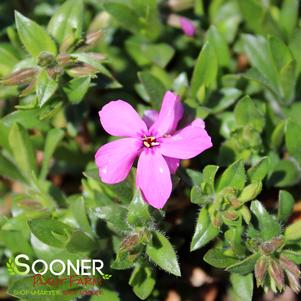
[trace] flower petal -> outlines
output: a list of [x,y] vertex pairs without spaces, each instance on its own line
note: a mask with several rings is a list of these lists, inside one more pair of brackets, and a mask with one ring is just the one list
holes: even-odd
[[193,22],[187,18],[183,17],[180,17],[180,25],[182,29],[185,34],[186,35],[191,37],[195,35],[196,31],[196,28]]
[[164,157],[167,163],[170,170],[171,174],[175,174],[176,172],[176,171],[180,165],[180,160],[175,158]]
[[143,120],[146,124],[148,128],[150,128],[158,118],[159,114],[158,111],[154,110],[146,110],[144,111]]
[[174,93],[170,91],[167,91],[164,96],[161,108],[159,115],[157,119],[150,129],[150,132],[159,137],[165,134],[172,133],[176,128],[179,121],[182,117],[184,111],[182,103],[180,102],[180,98]]
[[141,149],[141,142],[134,138],[125,138],[123,139],[119,139],[112,142],[106,144],[99,148],[95,156],[96,165],[98,166],[99,170],[99,175],[101,179],[104,183],[111,184],[119,183],[125,179],[129,173],[135,159],[138,156]]
[[181,159],[189,159],[194,157],[201,153],[212,146],[211,138],[203,126],[203,122],[200,120],[195,120],[194,122],[182,129],[176,132],[173,136],[166,138],[161,139],[160,147],[160,151],[164,156]]
[[135,137],[139,136],[139,134],[147,132],[147,128],[145,123],[131,105],[126,102],[121,100],[116,101],[112,101],[105,105],[99,113],[100,120],[103,127],[105,131],[111,135],[123,137]]
[[137,176],[136,181],[137,185],[141,190],[144,196],[146,201],[152,206],[156,208],[162,208],[167,201],[171,193],[172,189],[172,183],[169,168],[165,160],[161,154],[157,151],[148,150],[144,150],[141,154],[138,161],[137,170]]

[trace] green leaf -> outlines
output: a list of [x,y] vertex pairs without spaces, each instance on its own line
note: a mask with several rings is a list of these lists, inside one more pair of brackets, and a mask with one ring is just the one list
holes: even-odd
[[128,214],[127,219],[129,224],[136,227],[150,227],[152,224],[152,217],[151,217],[149,209],[150,209],[149,205],[143,200],[140,190],[136,190],[136,191],[131,202],[128,207]]
[[165,93],[166,89],[162,82],[156,77],[151,74],[150,72],[146,71],[141,71],[143,72],[138,72],[138,76],[147,94],[148,94],[149,100],[154,108],[158,110],[160,109],[163,97]]
[[243,203],[250,201],[256,198],[257,194],[258,196],[262,190],[262,183],[260,182],[253,182],[245,187],[242,191],[238,198],[239,201]]
[[279,81],[277,75],[278,73],[272,57],[270,51],[269,46],[266,39],[262,37],[256,37],[249,34],[244,34],[242,40],[244,49],[253,67],[255,67],[269,83],[276,92],[279,87]]
[[69,225],[63,223],[56,220],[50,219],[41,218],[39,219],[35,219],[28,222],[30,228],[32,232],[39,240],[48,245],[59,248],[64,248],[68,242],[72,229]]
[[24,175],[30,178],[33,172],[37,173],[36,172],[37,167],[36,166],[35,152],[29,135],[23,126],[17,123],[11,127],[9,134],[9,143],[13,153],[13,155],[17,165]]
[[232,265],[227,267],[226,270],[232,273],[237,273],[241,275],[245,275],[248,274],[253,271],[255,266],[256,262],[260,256],[260,254],[259,253],[255,253],[253,254],[241,261]]
[[77,198],[71,200],[71,209],[74,217],[77,223],[81,230],[85,231],[83,232],[91,233],[91,227],[88,218],[86,210],[85,203],[84,199],[79,197],[75,197]]
[[203,170],[203,182],[204,182],[208,185],[209,185],[211,192],[214,192],[215,190],[215,177],[217,172],[219,168],[219,166],[213,165],[207,165]]
[[58,8],[50,20],[47,28],[49,32],[58,42],[60,44],[67,38],[69,38],[72,34],[75,39],[79,39],[81,37],[83,22],[83,9],[84,9],[82,0],[68,0],[62,5]]
[[294,204],[294,199],[292,195],[288,192],[283,190],[280,190],[279,195],[278,215],[277,216],[279,221],[284,222],[286,222],[293,212]]
[[48,132],[45,143],[44,148],[44,153],[42,165],[40,173],[40,179],[45,179],[47,175],[48,170],[50,161],[55,150],[58,145],[63,138],[64,136],[64,131],[58,128],[53,128]]
[[276,150],[282,145],[285,129],[286,124],[286,120],[282,120],[277,124],[272,133],[271,140],[270,144],[272,149]]
[[228,46],[225,39],[224,38],[218,31],[214,25],[211,25],[207,33],[206,37],[210,44],[214,46],[216,53],[219,65],[223,67],[229,67],[230,63],[230,54]]
[[299,5],[299,1],[297,0],[284,0],[283,2],[282,0],[282,5],[279,16],[279,24],[282,30],[285,34],[288,40],[290,38],[297,24],[298,18]]
[[295,122],[290,120],[288,120],[286,128],[285,139],[286,144],[289,154],[294,157],[301,163],[301,139],[300,135],[301,131],[301,126]]
[[285,66],[290,63],[293,59],[292,55],[289,49],[283,41],[279,38],[274,36],[270,36],[268,39],[269,45],[274,62],[276,66],[279,71]]
[[42,107],[54,94],[58,87],[58,83],[53,79],[49,76],[46,70],[42,70],[39,74],[37,78],[36,87],[36,92],[39,106]]
[[126,40],[125,46],[127,51],[136,63],[140,66],[144,66],[152,63],[157,65],[161,67],[161,68],[165,68],[170,61],[173,57],[176,51],[169,45],[164,43],[152,44],[148,43],[144,40],[134,36]]
[[151,293],[152,292],[155,285],[155,277],[151,267],[150,267],[146,265],[137,265],[133,271],[130,278],[129,283],[133,288],[134,292],[140,299],[145,300]]
[[205,87],[210,87],[215,83],[218,70],[218,64],[216,55],[213,47],[210,42],[206,42],[199,54],[193,72],[191,82],[191,91],[192,97],[196,97],[200,88]]
[[241,160],[239,160],[230,165],[223,173],[219,182],[217,190],[220,191],[224,188],[227,187],[231,187],[235,188],[239,190],[243,189],[246,181],[246,175],[244,167],[244,162]]
[[301,237],[301,220],[298,221],[288,226],[285,231],[285,236],[286,240],[299,240]]
[[253,283],[253,275],[254,274],[250,273],[246,275],[242,275],[235,273],[231,273],[230,278],[233,290],[234,298],[235,301],[239,301],[241,300],[248,301],[252,301],[253,291],[254,284]]
[[204,256],[204,261],[213,266],[221,269],[226,268],[231,265],[232,265],[237,262],[237,259],[233,257],[227,256],[224,253],[222,249],[215,248],[213,249],[208,250]]
[[265,119],[261,112],[258,110],[255,104],[252,99],[248,96],[245,96],[239,101],[235,107],[234,112],[235,119],[238,126],[245,126],[249,125],[253,126],[256,130],[261,131],[263,128],[265,123]]
[[12,180],[23,182],[26,182],[26,180],[18,170],[16,166],[1,153],[0,154],[0,173],[2,177],[11,179]]
[[123,3],[113,2],[108,2],[103,4],[103,6],[106,11],[123,27],[128,30],[134,33],[140,33],[140,28],[144,26],[143,25],[140,21],[139,16],[136,14],[134,9]]
[[154,231],[153,234],[152,241],[148,244],[146,249],[146,253],[152,261],[164,270],[176,276],[181,276],[181,273],[176,254],[170,242],[164,235],[157,231]]
[[251,210],[255,215],[258,221],[261,237],[264,240],[269,240],[276,236],[280,235],[281,231],[281,227],[277,220],[275,219],[270,215],[259,201],[256,200],[251,203],[251,207],[250,208]]
[[249,178],[252,183],[261,181],[267,176],[269,169],[269,164],[268,157],[264,157],[253,166],[249,169],[248,169],[247,173]]
[[291,104],[294,98],[295,93],[296,79],[296,70],[297,66],[295,60],[293,60],[290,62],[281,69],[279,77],[280,83],[282,89],[283,101],[286,104]]
[[79,230],[77,230],[73,232],[66,246],[66,249],[71,253],[84,252],[88,252],[90,253],[96,246],[94,241],[87,235],[83,232]]
[[27,51],[34,57],[39,57],[40,53],[45,51],[55,55],[57,54],[56,46],[54,42],[48,34],[41,26],[27,18],[15,10],[15,20],[18,33],[19,37]]
[[192,251],[196,250],[204,246],[218,235],[219,231],[219,229],[213,226],[210,220],[209,214],[207,208],[203,207],[200,212],[198,217],[194,234],[192,238],[190,249]]
[[69,81],[67,87],[64,87],[63,89],[67,96],[70,102],[76,104],[82,101],[90,86],[91,81],[91,77],[87,76],[88,77],[83,77],[75,78]]
[[299,168],[297,162],[296,162],[292,160],[280,160],[273,168],[270,172],[271,172],[268,182],[271,186],[280,187],[285,187],[292,186],[299,182],[300,178]]

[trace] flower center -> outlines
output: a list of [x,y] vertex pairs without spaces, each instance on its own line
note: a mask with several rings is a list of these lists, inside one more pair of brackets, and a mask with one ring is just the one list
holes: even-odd
[[148,136],[144,136],[144,138],[142,140],[145,147],[150,148],[156,146],[157,146],[161,143],[157,142],[156,137],[152,136],[146,137]]

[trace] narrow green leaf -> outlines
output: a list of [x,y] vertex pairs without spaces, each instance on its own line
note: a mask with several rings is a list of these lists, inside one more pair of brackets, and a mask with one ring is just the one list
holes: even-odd
[[143,24],[140,21],[139,17],[132,8],[127,5],[123,3],[111,2],[106,2],[108,3],[104,3],[104,9],[122,26],[126,29],[134,33],[139,33],[141,28]]
[[70,239],[67,244],[66,247],[67,250],[71,253],[85,252],[89,252],[90,253],[96,246],[94,241],[87,235],[83,232],[79,230],[75,230],[77,231],[72,232]]
[[288,226],[285,231],[285,238],[288,240],[297,240],[301,239],[301,220],[298,221]]
[[298,18],[299,5],[299,1],[297,0],[284,0],[283,2],[282,0],[282,5],[279,16],[279,24],[282,30],[285,34],[288,40],[290,38],[297,24]]
[[128,214],[127,219],[129,224],[136,227],[144,227],[142,226],[150,227],[151,225],[152,218],[150,214],[149,208],[150,208],[148,204],[143,200],[140,190],[136,190],[136,191],[131,202],[128,207]]
[[226,268],[231,265],[235,264],[237,261],[237,259],[233,257],[227,256],[224,254],[223,250],[216,248],[212,249],[210,249],[204,256],[204,261],[213,266],[217,268],[223,269]]
[[164,235],[157,231],[154,231],[152,241],[147,245],[146,252],[150,259],[160,267],[164,270],[176,276],[181,276],[181,273],[176,254],[170,242]]
[[36,172],[36,162],[34,149],[29,135],[23,126],[17,123],[11,127],[9,135],[9,143],[13,153],[15,161],[16,161],[17,165],[24,175],[31,178],[32,172]]
[[219,229],[213,226],[210,220],[209,214],[207,208],[203,207],[200,212],[198,217],[194,234],[191,241],[190,250],[194,251],[204,246],[218,235],[219,231]]
[[279,223],[275,218],[270,215],[259,201],[256,200],[251,203],[251,207],[250,208],[251,210],[255,215],[258,221],[261,236],[263,240],[269,240],[276,236],[280,235],[281,231],[281,227]]
[[29,226],[32,232],[39,240],[48,245],[59,248],[64,248],[68,242],[72,228],[68,225],[63,223],[56,220],[50,219],[41,218],[39,219],[35,219],[29,222]]
[[235,188],[239,190],[243,189],[244,186],[246,181],[246,175],[244,167],[244,162],[241,160],[239,160],[230,165],[224,172],[221,177],[220,181],[218,185],[218,189],[216,190],[220,191],[224,188],[227,187],[231,187]]
[[206,42],[201,51],[197,59],[193,72],[191,82],[191,91],[192,97],[196,97],[200,88],[203,87],[208,87],[214,84],[215,82],[218,70],[218,64],[214,48],[209,42]]
[[145,300],[151,293],[152,292],[155,285],[155,279],[154,274],[150,266],[144,265],[137,265],[133,271],[130,278],[129,283],[133,288],[134,292],[140,299]]
[[82,0],[69,0],[59,7],[50,20],[48,26],[48,30],[51,34],[60,44],[67,38],[74,34],[74,39],[78,39],[81,37],[83,22],[83,9],[84,9]]
[[0,174],[5,178],[6,178],[17,181],[26,182],[26,180],[18,170],[16,166],[1,153],[0,154]]
[[211,25],[207,33],[206,37],[209,42],[209,43],[213,45],[215,49],[219,65],[223,67],[229,67],[230,63],[230,54],[228,46],[225,39],[224,38],[218,31],[214,25]]
[[82,101],[90,86],[91,81],[91,77],[87,76],[89,77],[83,77],[75,78],[69,81],[68,86],[63,88],[70,102],[76,104]]
[[259,253],[255,253],[253,254],[241,261],[232,265],[227,267],[226,270],[232,273],[237,273],[241,275],[245,275],[251,273],[254,269],[256,262],[260,256],[260,254]]
[[53,79],[49,76],[46,70],[41,70],[37,78],[36,88],[36,92],[39,106],[42,107],[53,95],[57,89],[58,87],[58,83]]
[[34,57],[38,57],[42,51],[46,51],[56,56],[57,52],[56,46],[54,42],[48,34],[41,26],[19,13],[19,12],[15,11],[15,17],[16,25],[19,37],[27,51]]
[[278,199],[279,199],[278,215],[277,216],[279,221],[284,222],[286,222],[293,212],[294,204],[294,199],[292,195],[288,192],[283,190],[280,190]]
[[53,128],[48,132],[44,148],[44,155],[41,169],[40,174],[40,179],[45,179],[46,176],[48,171],[49,165],[49,163],[54,152],[57,146],[64,136],[64,131],[58,128]]
[[72,199],[71,202],[71,209],[75,219],[79,226],[81,230],[85,231],[83,232],[91,233],[91,227],[88,219],[87,212],[84,199],[81,197],[76,197],[76,199]]
[[162,102],[163,96],[166,90],[166,89],[162,82],[148,71],[141,71],[143,72],[138,72],[138,76],[145,90],[149,97],[149,101],[150,101],[154,108],[159,110]]
[[270,53],[269,47],[266,39],[262,37],[256,37],[249,34],[244,34],[242,40],[244,49],[253,67],[255,67],[269,82],[275,91],[277,91],[279,87],[279,82],[277,76],[278,73],[272,57]]
[[285,136],[285,140],[288,151],[290,155],[294,157],[301,163],[301,135],[300,137],[301,130],[301,126],[295,122],[290,120],[287,123]]
[[253,126],[256,130],[261,131],[263,128],[265,123],[265,119],[263,115],[257,108],[255,104],[252,99],[248,96],[245,96],[239,101],[235,107],[234,112],[235,118],[238,126],[244,126],[249,125]]
[[269,169],[269,164],[268,157],[264,157],[253,166],[249,169],[248,169],[247,173],[249,178],[252,183],[261,181],[267,176]]
[[289,49],[283,41],[279,38],[274,36],[270,36],[268,39],[270,49],[274,62],[276,66],[279,71],[285,66],[290,63],[293,59],[292,55]]
[[235,273],[231,273],[230,278],[233,290],[234,298],[235,301],[242,301],[240,300],[247,301],[252,301],[254,284],[253,283],[253,275],[254,274],[250,273],[246,275],[242,275]]

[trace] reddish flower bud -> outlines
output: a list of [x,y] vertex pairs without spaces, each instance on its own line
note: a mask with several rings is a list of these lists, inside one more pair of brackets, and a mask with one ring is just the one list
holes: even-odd
[[284,287],[284,274],[283,270],[280,266],[275,260],[271,260],[270,262],[269,269],[269,274],[271,278],[271,281],[273,281],[279,291],[282,291]]
[[11,74],[5,78],[1,81],[3,85],[12,86],[17,85],[26,84],[30,83],[37,73],[38,68],[25,68]]
[[268,258],[264,256],[261,256],[257,261],[255,267],[255,275],[257,286],[258,287],[262,285],[264,281],[266,274],[268,266]]

